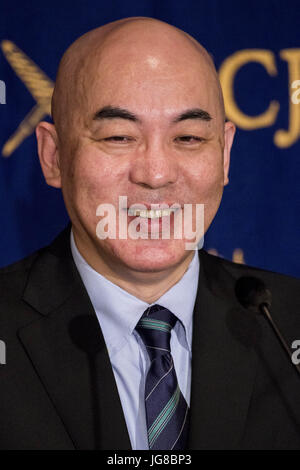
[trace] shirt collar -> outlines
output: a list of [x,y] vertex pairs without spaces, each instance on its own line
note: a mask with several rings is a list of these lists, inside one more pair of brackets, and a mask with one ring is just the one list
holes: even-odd
[[[99,321],[110,356],[119,351],[128,340],[144,311],[151,305],[134,296],[112,282],[94,270],[85,260],[79,252],[75,242],[72,230],[70,240],[71,244],[71,249],[74,261],[90,298]],[[167,308],[175,314],[184,326],[188,347],[191,352],[192,332],[192,323],[193,311],[197,292],[199,271],[199,258],[197,250],[186,271],[180,280],[159,298],[155,303]]]

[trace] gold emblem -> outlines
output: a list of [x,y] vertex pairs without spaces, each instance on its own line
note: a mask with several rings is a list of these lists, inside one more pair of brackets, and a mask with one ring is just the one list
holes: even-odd
[[18,76],[27,88],[35,100],[36,104],[29,113],[19,125],[17,129],[4,145],[2,149],[2,155],[8,158],[24,140],[26,138],[33,133],[37,124],[46,116],[51,114],[51,100],[54,84],[38,66],[11,41],[5,40],[1,44],[2,50],[7,60]]
[[[238,248],[236,248],[233,252],[232,256],[232,260],[233,262],[241,264],[245,264],[244,253],[242,249]],[[217,250],[212,248],[207,250],[208,252],[209,253],[215,256],[219,256],[218,252]],[[223,256],[221,255],[220,255],[221,257]]]

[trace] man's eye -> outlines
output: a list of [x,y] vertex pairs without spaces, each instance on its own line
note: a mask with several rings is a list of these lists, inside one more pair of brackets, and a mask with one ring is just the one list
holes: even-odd
[[204,139],[198,136],[190,135],[182,135],[184,136],[180,136],[175,139],[177,142],[190,143],[196,143],[204,141]]
[[103,139],[104,141],[111,142],[124,143],[131,142],[133,139],[131,137],[127,136],[111,136]]

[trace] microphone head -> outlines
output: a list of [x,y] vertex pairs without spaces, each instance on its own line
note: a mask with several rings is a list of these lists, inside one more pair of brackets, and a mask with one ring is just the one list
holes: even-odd
[[261,313],[260,307],[264,305],[270,308],[271,304],[271,293],[266,287],[263,281],[255,277],[249,276],[243,276],[236,282],[235,289],[235,293],[237,298],[243,307],[252,311],[256,313]]

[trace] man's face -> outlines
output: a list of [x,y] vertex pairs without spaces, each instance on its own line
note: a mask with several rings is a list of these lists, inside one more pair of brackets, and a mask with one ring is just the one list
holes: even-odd
[[[186,238],[176,239],[171,235],[171,239],[151,238],[150,233],[148,239],[118,239],[119,196],[127,196],[127,206],[142,204],[150,208],[151,204],[178,204],[183,208],[185,204],[204,204],[205,232],[209,226],[219,206],[224,186],[227,182],[230,146],[233,135],[232,127],[224,133],[224,124],[213,76],[207,64],[193,51],[189,55],[173,60],[174,50],[169,56],[164,53],[151,54],[113,46],[89,66],[89,73],[82,74],[82,89],[75,99],[74,116],[68,128],[68,138],[60,138],[59,152],[64,199],[77,237],[83,243],[89,240],[99,256],[107,256],[116,266],[121,265],[137,271],[161,271],[176,265],[191,256],[191,252],[186,250]],[[117,239],[99,239],[96,234],[96,228],[100,218],[96,213],[97,207],[105,202],[115,205],[117,218]],[[141,230],[153,229],[157,233],[161,233],[157,219],[148,219],[148,223],[143,222]],[[176,213],[170,221],[176,223]],[[129,224],[135,217],[127,218]],[[225,159],[223,149],[225,144]]]

